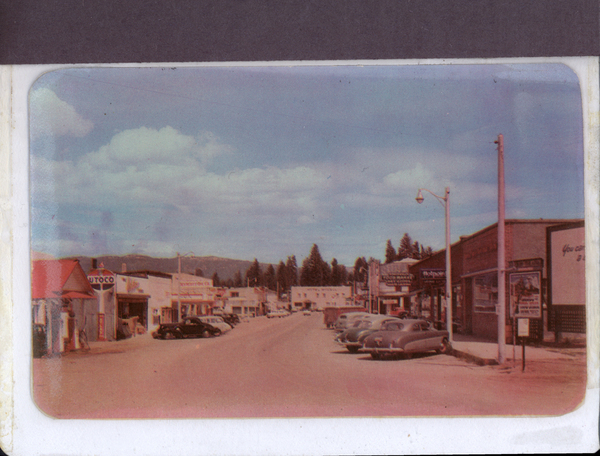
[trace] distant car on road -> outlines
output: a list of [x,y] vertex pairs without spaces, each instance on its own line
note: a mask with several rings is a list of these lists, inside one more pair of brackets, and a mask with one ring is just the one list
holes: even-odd
[[363,317],[356,320],[352,327],[345,330],[338,335],[335,340],[346,347],[349,352],[353,353],[357,353],[363,344],[363,340],[369,335],[382,329],[386,323],[397,321],[400,319],[389,315],[376,315],[368,314]]
[[285,310],[281,309],[277,310],[274,310],[267,312],[266,316],[268,317],[266,318],[282,318],[288,316],[289,314],[290,313]]
[[166,323],[160,324],[156,331],[152,332],[152,337],[156,339],[180,339],[194,337],[208,337],[219,336],[222,332],[220,329],[202,321],[197,317],[185,317],[180,323]]
[[311,315],[311,311],[309,310],[304,310],[303,313],[304,316],[309,316]]
[[373,359],[379,359],[384,356],[389,355],[402,355],[414,353],[434,351],[438,353],[448,353],[452,350],[448,339],[449,335],[448,331],[444,330],[436,330],[425,320],[404,319],[398,321],[386,323],[382,329],[366,337],[363,343],[363,351],[370,353]]

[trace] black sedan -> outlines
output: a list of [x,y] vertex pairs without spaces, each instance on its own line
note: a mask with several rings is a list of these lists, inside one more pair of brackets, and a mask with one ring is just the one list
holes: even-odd
[[178,339],[196,337],[209,337],[221,335],[221,330],[207,323],[203,322],[197,317],[185,317],[180,323],[169,323],[161,324],[156,331],[152,333],[153,338],[158,339]]
[[448,353],[452,350],[448,339],[449,335],[448,331],[444,330],[436,330],[425,320],[401,320],[399,321],[386,323],[382,330],[374,333],[365,338],[363,344],[363,351],[370,353],[373,359],[379,359],[383,356],[388,355],[402,355],[421,352],[435,351],[438,353]]

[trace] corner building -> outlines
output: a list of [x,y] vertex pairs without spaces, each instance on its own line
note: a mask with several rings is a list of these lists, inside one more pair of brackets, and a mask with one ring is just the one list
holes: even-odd
[[[470,235],[461,236],[460,240],[451,246],[452,298],[453,319],[460,332],[471,334],[491,340],[498,340],[498,318],[497,314],[498,296],[498,224],[496,223]],[[562,224],[581,222],[581,220],[547,219],[530,220],[518,219],[507,219],[505,223],[506,298],[506,333],[507,342],[512,341],[513,322],[511,318],[509,306],[509,271],[539,270],[541,274],[542,318],[531,321],[534,338],[542,338],[547,312],[547,291],[546,228]],[[442,280],[427,280],[424,271],[431,270],[442,271],[445,267],[445,250],[440,250],[430,257],[411,266],[410,271],[415,278],[411,292],[411,311],[437,322],[445,322],[445,273]]]

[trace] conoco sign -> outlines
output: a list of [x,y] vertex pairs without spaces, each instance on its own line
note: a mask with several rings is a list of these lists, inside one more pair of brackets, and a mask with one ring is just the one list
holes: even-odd
[[87,277],[89,282],[94,289],[101,290],[106,290],[112,288],[115,284],[115,275],[113,272],[103,268],[99,269],[95,269],[90,271]]

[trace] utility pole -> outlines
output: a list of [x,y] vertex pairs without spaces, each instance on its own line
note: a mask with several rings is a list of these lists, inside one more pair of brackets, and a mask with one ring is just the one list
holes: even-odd
[[498,146],[498,243],[497,249],[498,265],[498,329],[498,363],[503,364],[505,360],[505,346],[506,338],[505,334],[506,330],[506,309],[505,300],[506,296],[505,287],[506,282],[505,277],[505,196],[504,161],[504,154],[503,135],[499,133],[498,138],[495,142]]

